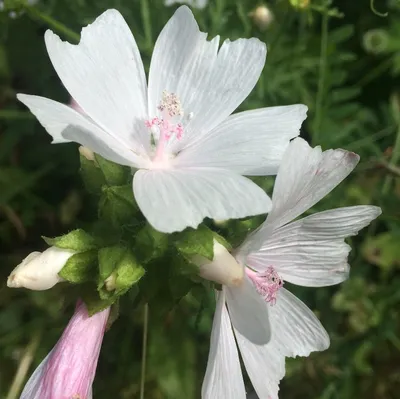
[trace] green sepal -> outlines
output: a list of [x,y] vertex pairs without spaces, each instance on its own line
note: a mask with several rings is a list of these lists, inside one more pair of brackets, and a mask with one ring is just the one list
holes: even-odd
[[[99,278],[97,287],[101,298],[104,299],[115,298],[125,293],[135,284],[141,279],[145,272],[144,268],[138,263],[132,253],[128,248],[121,246],[113,246],[100,249],[98,254],[99,268]],[[107,289],[105,280],[111,277],[113,287]]]
[[97,250],[90,250],[83,252],[77,253],[70,257],[64,266],[58,274],[62,278],[72,283],[82,283],[95,280],[96,267],[97,263]]
[[148,223],[139,232],[136,236],[135,247],[135,253],[138,257],[142,263],[146,263],[156,258],[161,257],[165,253],[168,248],[168,235],[160,232],[151,227]]
[[128,183],[130,174],[130,170],[129,167],[123,166],[107,160],[99,155],[95,153],[95,159],[97,163],[103,174],[105,180],[107,184],[111,186],[115,186],[124,185]]
[[100,298],[98,293],[95,289],[90,286],[88,286],[83,292],[81,297],[85,304],[87,308],[89,317],[97,313],[102,311],[110,306],[115,302],[117,298],[105,299]]
[[223,237],[217,233],[213,231],[213,236],[215,240],[226,248],[227,248],[228,251],[232,250],[232,245]]
[[91,250],[96,248],[96,243],[94,238],[88,233],[81,229],[76,229],[62,236],[52,238],[46,237],[42,237],[49,246],[53,246],[64,249],[69,249],[78,252],[82,252]]
[[198,229],[195,230],[191,228],[186,229],[182,232],[175,235],[174,244],[177,250],[184,256],[189,257],[196,255],[202,256],[212,261],[214,255],[213,246],[214,235],[213,231],[204,225],[200,225]]
[[95,161],[88,160],[87,158],[80,154],[80,173],[86,189],[89,193],[96,194],[100,194],[103,186],[106,184],[106,181],[103,173]]
[[103,187],[101,198],[99,204],[99,216],[114,226],[119,226],[132,223],[138,210],[138,208],[133,195],[132,186],[130,185],[126,185],[122,186]]

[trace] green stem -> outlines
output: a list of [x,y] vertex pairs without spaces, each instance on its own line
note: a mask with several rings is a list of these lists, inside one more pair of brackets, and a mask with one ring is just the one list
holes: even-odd
[[41,337],[41,331],[34,334],[29,343],[22,357],[20,362],[16,373],[10,389],[7,395],[6,399],[17,399],[21,390],[27,374],[34,357],[34,355],[39,345]]
[[[389,162],[388,166],[396,166],[396,165],[400,159],[400,123],[399,123],[395,142],[392,153],[391,159]],[[382,194],[385,195],[387,194],[390,188],[391,183],[393,179],[393,176],[389,175],[387,175],[384,181],[384,183],[382,189]]]
[[149,307],[147,302],[144,306],[144,312],[143,333],[142,355],[141,371],[140,392],[140,399],[144,399],[145,384],[146,366],[147,349],[148,327],[148,319]]
[[33,19],[37,19],[42,21],[51,28],[67,37],[69,39],[74,42],[79,42],[81,36],[63,24],[59,22],[53,18],[51,16],[40,11],[34,7],[26,7],[26,11]]
[[153,44],[152,32],[151,25],[151,20],[149,7],[148,0],[141,0],[141,14],[143,22],[143,26],[144,30],[146,45],[146,49],[150,50],[152,48]]
[[312,141],[314,146],[318,143],[319,133],[321,128],[322,120],[322,114],[323,102],[325,91],[325,85],[327,66],[327,59],[328,37],[328,23],[329,17],[327,12],[325,12],[322,17],[321,38],[320,63],[319,68],[319,72],[318,89],[316,98],[315,115],[313,130],[313,134]]
[[34,119],[34,115],[31,113],[26,111],[10,110],[0,110],[0,120],[2,119],[6,119],[16,120],[21,119],[19,120],[30,119]]
[[355,86],[358,87],[362,86],[361,87],[366,85],[377,78],[383,73],[391,67],[393,63],[393,58],[388,58],[373,69],[367,74],[363,76]]

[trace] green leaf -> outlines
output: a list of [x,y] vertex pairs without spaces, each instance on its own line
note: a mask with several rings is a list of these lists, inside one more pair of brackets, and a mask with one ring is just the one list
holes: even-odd
[[82,283],[90,281],[95,281],[95,277],[97,261],[97,251],[93,250],[84,252],[78,253],[69,258],[65,265],[58,274],[59,276],[72,283]]
[[135,202],[131,185],[126,185],[124,186],[119,186],[103,187],[103,192],[99,204],[99,213],[100,217],[112,224],[114,226],[119,226],[132,223],[138,210],[137,204]]
[[95,240],[90,234],[81,229],[76,229],[65,235],[53,238],[42,237],[46,243],[50,246],[55,246],[59,248],[65,249],[69,249],[74,251],[81,252],[88,251],[97,247]]
[[179,300],[188,293],[195,283],[195,279],[200,280],[199,273],[199,267],[193,263],[185,256],[183,256],[178,252],[177,255],[169,260],[170,269],[168,283],[171,294],[175,301]]
[[200,225],[198,229],[196,230],[189,228],[180,233],[176,234],[174,244],[178,251],[185,256],[190,257],[196,255],[200,255],[212,261],[214,255],[213,250],[213,245],[214,235],[213,231],[204,225]]
[[96,162],[89,160],[85,156],[80,155],[80,173],[85,186],[87,190],[91,193],[96,194],[100,194],[103,186],[106,184],[106,181],[102,171],[96,163]]
[[95,154],[96,161],[104,176],[106,183],[111,186],[116,186],[123,185],[127,184],[129,179],[130,173],[130,168],[126,167],[107,160],[97,154]]
[[138,233],[136,237],[135,248],[135,253],[138,257],[142,263],[146,263],[153,259],[157,258],[162,256],[168,248],[168,235],[160,232],[151,227],[149,224],[146,224]]

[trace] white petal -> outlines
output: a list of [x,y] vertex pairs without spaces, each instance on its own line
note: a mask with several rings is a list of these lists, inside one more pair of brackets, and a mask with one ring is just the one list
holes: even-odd
[[311,352],[326,350],[329,346],[329,337],[321,324],[314,314],[298,299],[288,291],[283,288],[279,291],[276,304],[270,307],[270,315],[272,334],[270,342],[265,345],[256,345],[243,336],[238,330],[234,329],[237,342],[248,374],[255,390],[260,398],[278,399],[279,381],[285,376],[285,357],[308,356]]
[[202,399],[246,399],[246,394],[240,364],[238,353],[228,313],[225,304],[224,292],[221,292],[218,297],[215,315],[214,316],[211,338],[210,351],[208,359],[206,372],[202,387]]
[[366,226],[381,213],[380,208],[373,206],[354,206],[317,213],[277,229],[271,234],[267,234],[266,238],[259,251],[251,253],[247,258],[246,263],[252,268],[261,272],[271,265],[274,266],[281,278],[294,284],[313,287],[333,285],[341,282],[348,277],[349,267],[347,260],[351,248],[344,241],[345,237],[356,235],[358,231]]
[[46,130],[53,138],[53,143],[61,143],[73,140],[87,147],[109,160],[123,165],[136,166],[143,162],[140,158],[127,148],[116,141],[105,131],[95,124],[88,118],[70,107],[46,98],[18,93],[17,98],[29,108]]
[[42,399],[41,394],[42,378],[46,370],[47,364],[49,360],[54,349],[54,347],[42,362],[41,362],[27,382],[22,393],[21,394],[20,399]]
[[268,305],[258,293],[255,288],[246,276],[243,280],[243,283],[238,287],[225,287],[226,291],[226,299],[232,323],[236,330],[249,340],[259,345],[267,343],[271,337],[271,329],[269,319]]
[[324,351],[329,347],[330,343],[329,337],[326,331],[318,319],[310,309],[301,301],[287,290],[282,287],[279,291],[276,303],[270,310],[271,323],[273,331],[272,339],[279,341],[281,353],[288,357],[305,356],[309,356],[312,351]]
[[[259,398],[268,399],[278,399],[279,383],[285,374],[285,356],[281,353],[280,344],[276,339],[272,338],[268,344],[262,345],[257,345],[250,341],[234,328],[236,338],[247,373]],[[273,331],[273,338],[276,332]]]
[[231,116],[210,132],[195,141],[178,155],[175,163],[180,166],[197,166],[222,167],[246,175],[269,175],[276,174],[284,152],[289,144],[289,140],[298,135],[301,124],[306,117],[307,106],[302,105],[294,105],[290,106],[274,107],[242,112]]
[[248,179],[225,170],[209,168],[188,168],[179,170],[172,169],[168,170],[140,170],[135,173],[133,185],[135,198],[142,212],[152,226],[157,230],[168,233],[182,230],[187,227],[197,228],[205,217],[224,220],[234,218],[239,218],[268,212],[270,205],[270,200],[264,191]]
[[338,185],[354,168],[359,161],[359,157],[357,154],[340,149],[334,150],[329,150],[322,152],[320,147],[311,148],[303,139],[299,138],[292,141],[284,155],[275,183],[273,195],[273,207],[267,218],[267,224],[274,224],[275,227],[283,225],[292,220],[314,205]]
[[147,117],[147,106],[146,81],[142,62],[136,43],[128,26],[122,16],[118,11],[110,9],[106,11],[96,19],[93,23],[82,29],[80,44],[76,45],[61,41],[59,37],[49,30],[45,33],[45,40],[50,59],[56,71],[69,93],[89,117],[110,134],[114,136],[115,140],[138,152],[148,150],[150,143],[150,137],[143,122]]
[[157,40],[151,62],[149,78],[149,113],[155,113],[163,90],[175,93],[179,97],[186,115],[192,114],[190,121],[184,118],[184,138],[182,143],[174,142],[180,148],[189,143],[191,139],[211,130],[230,115],[243,101],[249,94],[257,82],[265,63],[266,51],[265,45],[257,39],[240,39],[233,42],[225,41],[217,55],[219,37],[214,38],[211,42],[206,41],[207,34],[199,31],[198,26],[189,8],[182,6],[176,12],[164,28]]

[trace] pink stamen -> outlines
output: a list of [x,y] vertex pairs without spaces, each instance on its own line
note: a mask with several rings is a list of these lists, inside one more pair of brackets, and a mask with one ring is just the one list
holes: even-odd
[[183,110],[180,101],[176,94],[164,91],[162,95],[162,99],[159,106],[157,107],[163,116],[161,118],[155,117],[145,121],[145,126],[150,129],[155,128],[157,129],[158,135],[157,146],[155,155],[153,161],[163,159],[164,150],[167,142],[174,136],[179,140],[181,140],[183,133],[183,127],[181,123],[173,123],[172,118],[183,115]]
[[263,273],[259,273],[252,270],[246,267],[246,273],[251,280],[254,284],[257,290],[264,299],[273,306],[276,302],[278,290],[282,287],[284,283],[283,281],[275,270],[273,266],[269,266]]

